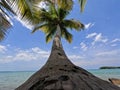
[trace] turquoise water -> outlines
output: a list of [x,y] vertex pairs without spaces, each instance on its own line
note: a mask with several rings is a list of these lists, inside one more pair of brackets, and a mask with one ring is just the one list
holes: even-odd
[[[8,71],[3,71],[1,72],[0,73],[0,90],[13,90],[20,85],[25,81],[34,73],[36,72],[33,71],[20,71],[22,72],[16,71],[12,71],[14,72]],[[102,70],[87,70],[92,73],[96,76],[100,77],[102,79],[107,80],[109,78],[119,78],[120,80],[120,69],[106,69]]]
[[4,72],[0,72],[0,90],[13,90],[21,84],[31,76],[34,72],[27,72],[29,71],[20,72],[12,71],[14,72],[8,71],[2,71]]
[[94,70],[87,70],[96,76],[104,80],[108,80],[108,78],[116,78],[120,79],[120,69],[101,69],[97,70],[98,69]]

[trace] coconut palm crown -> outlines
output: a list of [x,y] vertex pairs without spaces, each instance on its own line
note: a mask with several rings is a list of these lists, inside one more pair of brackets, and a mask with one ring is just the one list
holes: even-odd
[[67,15],[68,15],[70,10],[65,10],[59,7],[53,6],[55,5],[49,5],[51,6],[47,9],[41,9],[41,13],[40,18],[39,20],[43,23],[41,23],[35,26],[34,30],[31,32],[33,33],[38,30],[39,30],[43,31],[46,35],[46,42],[50,42],[48,41],[52,40],[53,37],[57,35],[57,36],[65,38],[70,44],[72,40],[72,35],[68,30],[69,27],[72,31],[72,29],[79,31],[84,28],[84,25],[80,22],[76,20],[72,19],[65,19]]
[[[78,31],[79,31],[84,28],[84,25],[80,22],[76,20],[72,19],[69,20],[67,19],[66,18],[69,13],[72,9],[73,5],[73,0],[15,0],[14,2],[15,4],[13,5],[17,8],[16,11],[17,15],[27,24],[28,24],[35,28],[34,29],[32,32],[33,33],[38,30],[39,30],[43,31],[46,35],[46,42],[49,42],[54,36],[58,35],[60,38],[63,37],[70,43],[72,40],[72,34],[68,32],[68,28],[77,30]],[[43,5],[44,3],[45,7],[43,7]],[[40,5],[42,2],[43,4],[41,5]]]
[[[9,14],[5,12],[7,9],[7,12],[11,12],[13,14],[17,14],[17,18],[18,17],[27,25],[35,26],[36,25],[39,23],[40,23],[39,17],[40,19],[40,14],[41,10],[37,8],[39,7],[37,5],[41,2],[46,2],[53,3],[57,5],[58,5],[58,7],[64,10],[71,10],[73,6],[73,0],[9,0],[11,1],[7,0],[0,0],[0,41],[4,39],[8,30],[12,25],[9,19],[10,14]],[[82,12],[83,12],[86,1],[87,0],[78,0],[80,5],[81,11]],[[14,9],[14,13],[13,11],[12,9]]]

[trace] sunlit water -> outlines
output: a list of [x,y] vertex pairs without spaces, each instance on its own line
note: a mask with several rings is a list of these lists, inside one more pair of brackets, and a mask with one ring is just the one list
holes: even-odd
[[[25,81],[34,73],[36,72],[32,71],[25,71],[21,72],[13,71],[14,72],[8,71],[4,71],[0,72],[0,90],[13,90],[20,85]],[[90,72],[102,79],[107,80],[109,79],[107,78],[119,78],[120,80],[120,69],[106,69],[102,70],[87,70]]]

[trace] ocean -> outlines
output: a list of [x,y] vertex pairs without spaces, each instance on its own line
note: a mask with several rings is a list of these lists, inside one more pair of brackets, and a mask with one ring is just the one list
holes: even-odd
[[[13,90],[27,80],[31,75],[35,73],[35,71],[0,71],[0,90]],[[109,79],[107,78],[119,78],[120,80],[120,69],[94,69],[90,70],[87,70],[96,76],[102,79],[107,80]]]

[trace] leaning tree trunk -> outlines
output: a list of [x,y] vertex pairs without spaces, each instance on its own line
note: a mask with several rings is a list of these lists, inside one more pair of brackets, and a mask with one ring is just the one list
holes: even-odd
[[53,42],[53,44],[51,54],[48,60],[44,66],[38,71],[33,75],[23,84],[14,90],[120,90],[120,88],[106,81],[100,79],[93,75],[87,71],[73,64],[67,57],[62,47],[60,40],[58,36],[56,36]]

